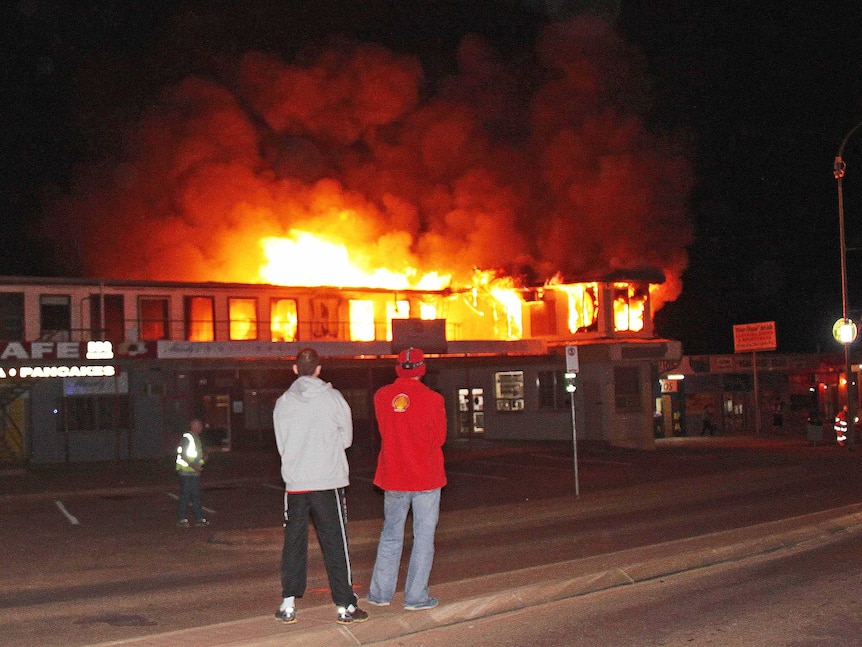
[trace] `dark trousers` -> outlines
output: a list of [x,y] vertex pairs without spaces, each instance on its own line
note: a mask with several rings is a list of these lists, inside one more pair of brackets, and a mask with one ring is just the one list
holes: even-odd
[[336,605],[346,607],[357,602],[357,598],[353,590],[346,527],[347,521],[345,491],[341,489],[285,494],[285,510],[284,541],[282,553],[282,579],[283,597],[303,597],[307,584],[307,565],[309,517],[313,519],[325,564],[333,601]]
[[199,474],[191,474],[179,473],[180,487],[177,518],[178,521],[186,518],[187,505],[191,504],[193,513],[195,520],[199,521],[203,518],[201,502],[201,482]]

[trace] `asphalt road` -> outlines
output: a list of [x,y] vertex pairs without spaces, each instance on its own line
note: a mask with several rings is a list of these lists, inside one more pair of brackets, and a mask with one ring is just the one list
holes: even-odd
[[[171,478],[150,480],[143,486],[125,480],[113,487],[2,498],[0,513],[0,645],[76,647],[262,618],[268,623],[280,596],[278,574],[281,484],[271,464],[238,473],[227,464],[240,458],[223,457],[204,478],[204,502],[213,526],[180,530],[174,528],[175,484]],[[581,497],[574,499],[570,449],[563,445],[520,448],[509,452],[475,452],[448,461],[449,483],[444,494],[432,588],[451,590],[459,582],[478,582],[482,577],[616,553],[859,503],[859,458],[837,448],[807,448],[802,442],[741,446],[705,442],[665,447],[656,452],[586,450],[579,465]],[[373,560],[383,498],[370,484],[371,466],[356,465],[349,494],[351,549],[357,592],[364,596]],[[301,626],[304,610],[328,609],[329,602],[322,562],[313,550],[310,563],[309,592],[299,605]],[[390,614],[372,609],[372,619]]]

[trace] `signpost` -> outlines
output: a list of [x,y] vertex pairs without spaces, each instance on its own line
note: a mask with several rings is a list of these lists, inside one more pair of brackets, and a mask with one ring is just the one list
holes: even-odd
[[777,349],[776,327],[774,321],[737,325],[733,325],[734,347],[734,353],[752,352],[753,385],[754,389],[756,435],[760,436],[761,428],[761,416],[758,383],[756,351],[773,351]]
[[575,405],[575,393],[577,386],[577,375],[579,371],[578,346],[566,346],[566,390],[570,398],[572,422],[573,447],[574,463],[575,490],[576,498],[579,497],[579,487],[576,426]]

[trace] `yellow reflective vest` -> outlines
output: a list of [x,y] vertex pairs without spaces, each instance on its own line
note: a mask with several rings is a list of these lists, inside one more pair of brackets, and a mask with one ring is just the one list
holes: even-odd
[[191,432],[185,432],[177,448],[176,465],[176,472],[188,474],[198,474],[202,470],[204,463],[204,453],[202,443],[198,435]]

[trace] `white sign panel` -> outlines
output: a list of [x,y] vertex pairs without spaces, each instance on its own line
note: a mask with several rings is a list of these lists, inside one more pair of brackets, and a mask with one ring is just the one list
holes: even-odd
[[734,344],[734,352],[768,351],[777,349],[775,322],[771,321],[733,326]]
[[566,373],[579,373],[579,367],[578,346],[566,346]]

